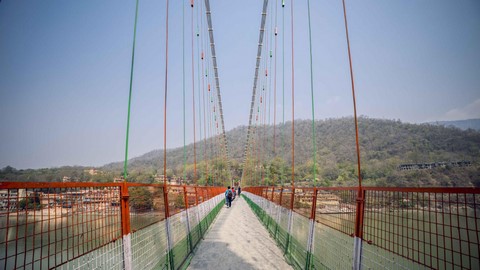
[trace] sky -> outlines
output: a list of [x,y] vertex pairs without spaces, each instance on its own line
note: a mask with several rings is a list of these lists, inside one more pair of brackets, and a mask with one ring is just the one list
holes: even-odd
[[[97,166],[124,159],[126,125],[135,10],[135,1],[101,0],[67,1],[59,0],[33,1],[1,0],[0,6],[0,168],[10,165],[16,168],[37,168],[70,165]],[[373,118],[394,119],[413,123],[480,118],[480,0],[368,0],[360,1],[346,0],[358,114]],[[310,4],[312,39],[312,77],[310,71],[307,1],[294,1],[293,31],[295,119],[311,119],[311,81],[313,77],[315,119],[321,119],[353,115],[351,87],[342,6],[341,0],[313,0]],[[248,122],[263,0],[232,1],[210,0],[226,131]],[[140,0],[138,15],[131,111],[129,158],[163,147],[163,114],[166,56],[165,51],[165,1]],[[183,88],[186,90],[186,144],[193,142],[192,77],[191,9],[189,1],[170,1],[169,13],[167,127],[167,148],[183,146]],[[277,122],[283,121],[281,115],[285,110],[285,121],[291,121],[292,60],[291,12],[292,2],[287,0],[283,11],[279,0],[269,0],[265,48],[271,48],[275,40],[271,30],[277,20],[277,104]],[[197,37],[194,37],[194,81],[198,81]],[[204,22],[200,32],[204,51],[208,53]],[[195,1],[194,33],[197,28],[200,1]],[[273,90],[273,83],[263,79],[258,85]],[[268,73],[273,77],[275,64],[273,59]],[[201,86],[194,82],[196,96]],[[197,125],[196,140],[202,138]],[[285,91],[285,107],[282,100],[282,91]]]

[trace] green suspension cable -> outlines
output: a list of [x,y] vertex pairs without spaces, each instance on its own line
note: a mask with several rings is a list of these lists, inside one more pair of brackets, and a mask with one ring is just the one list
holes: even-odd
[[[282,131],[282,150],[286,150],[285,149],[285,47],[285,8],[284,10],[285,5],[285,1],[283,0],[282,1],[282,53],[282,124],[283,122]],[[283,187],[284,184],[283,174],[282,179],[281,183]],[[282,167],[282,174],[284,173],[284,167]],[[283,151],[282,152],[283,155]]]
[[132,57],[131,64],[130,83],[129,91],[128,108],[127,118],[126,139],[125,151],[124,172],[124,181],[128,180],[127,179],[127,172],[128,154],[129,134],[130,118],[132,91],[133,80],[134,68],[135,42],[136,44],[136,32],[137,26],[138,10],[139,0],[137,0],[136,3],[135,19],[134,26],[134,35],[133,40]]
[[183,150],[184,164],[183,173],[184,183],[186,183],[186,165],[187,161],[186,150],[186,95],[185,90],[186,92],[185,73],[185,6],[186,5],[182,4],[182,60],[183,78],[182,76],[183,82]]
[[316,164],[316,147],[315,126],[315,113],[314,98],[314,94],[313,87],[314,89],[313,78],[313,66],[312,39],[311,22],[310,11],[310,0],[307,0],[308,12],[308,22],[309,30],[310,62],[310,77],[311,91],[312,113],[312,135],[313,157],[313,183],[315,187],[316,185],[316,169],[317,171]]

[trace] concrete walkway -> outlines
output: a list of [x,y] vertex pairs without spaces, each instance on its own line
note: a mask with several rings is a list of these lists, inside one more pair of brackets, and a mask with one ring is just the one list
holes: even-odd
[[249,207],[245,200],[237,197],[232,204],[231,208],[224,207],[220,212],[211,227],[204,240],[202,240],[188,268],[193,270],[200,269],[220,269],[224,270],[249,269],[294,269],[286,263],[282,252],[271,237],[267,231]]

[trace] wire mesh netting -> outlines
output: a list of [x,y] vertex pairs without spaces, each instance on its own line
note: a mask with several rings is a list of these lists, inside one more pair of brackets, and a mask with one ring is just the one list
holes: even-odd
[[170,186],[167,191],[170,215],[174,215],[186,209],[185,197],[184,190],[182,186]]
[[288,246],[288,255],[290,255],[292,261],[296,263],[300,268],[304,268],[306,266],[307,258],[307,246],[309,235],[309,218],[306,217],[292,211],[292,222],[290,236],[290,242]]
[[111,242],[121,238],[120,197],[119,187],[111,186],[76,187],[15,188],[2,190],[2,201],[0,219],[0,264],[3,269],[11,269],[39,267],[49,268],[63,264]]
[[165,219],[152,225],[137,231],[132,234],[132,253],[133,269],[163,269],[167,267],[167,237]]
[[[56,267],[55,269],[65,270],[90,269],[113,269],[111,270],[120,269],[118,270],[124,269],[123,256],[123,241],[114,241],[103,246],[97,249],[83,255],[73,260]],[[20,267],[17,269],[45,269],[41,267],[34,265],[34,267],[30,267],[28,266],[24,268]]]
[[315,227],[314,236],[312,266],[315,269],[348,269],[352,268],[353,254],[353,238],[336,230],[322,224],[317,223]]
[[[359,233],[362,242],[361,249],[361,267],[368,269],[388,268],[399,269],[479,269],[480,209],[478,203],[480,199],[480,190],[470,188],[309,188],[256,187],[244,189],[244,193],[250,206],[265,225],[279,245],[284,249],[288,259],[297,268],[301,269],[307,267],[315,269],[350,269],[354,263],[354,238],[358,221]],[[309,233],[309,220],[315,220],[313,234]],[[290,204],[293,193],[294,202]],[[312,244],[309,251],[310,240]]]
[[[479,258],[479,218],[480,212],[478,203],[480,199],[480,194],[450,193],[445,190],[419,191],[409,191],[367,190],[365,207],[364,238],[368,243],[394,254],[430,268],[441,269],[480,269]],[[370,256],[392,258],[387,254],[376,252],[365,253],[366,261],[371,261]],[[398,264],[399,260],[390,259],[390,264]]]
[[332,228],[349,235],[353,235],[355,226],[356,205],[357,191],[355,190],[320,189],[317,194],[316,207],[315,211],[316,221],[324,225]]
[[[161,269],[167,267],[180,268],[202,237],[222,206],[223,189],[214,187],[202,187],[168,186],[168,199],[164,195],[164,186],[151,184],[111,183],[104,184],[94,183],[73,183],[1,182],[0,187],[0,269],[92,269],[96,268],[113,269],[123,269],[128,260],[135,269]],[[166,201],[168,200],[171,244],[172,250],[168,250]]]
[[165,219],[165,212],[164,191],[163,186],[152,186],[144,185],[142,186],[134,186],[129,188],[129,192],[130,198],[129,197],[130,215],[131,225],[132,231],[136,231],[150,225],[161,221]]
[[189,242],[187,238],[188,233],[187,228],[187,216],[185,211],[177,214],[171,217],[170,218],[170,223],[172,230],[171,229],[173,251],[172,251],[174,262],[175,269],[177,269],[183,262],[182,258],[185,259],[190,251],[190,247]]
[[312,205],[314,197],[313,194],[314,190],[310,188],[295,188],[294,196],[293,211],[307,218],[310,218],[312,209]]

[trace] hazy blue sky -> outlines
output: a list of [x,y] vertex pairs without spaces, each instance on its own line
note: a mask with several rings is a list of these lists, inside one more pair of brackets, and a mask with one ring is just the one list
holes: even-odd
[[[9,165],[19,168],[34,168],[67,165],[98,165],[123,160],[135,1],[101,0],[68,1],[60,0],[31,1],[3,0],[0,4],[0,168]],[[346,0],[358,102],[358,113],[369,117],[393,119],[416,123],[439,120],[480,118],[480,0]],[[225,120],[227,130],[247,124],[252,87],[262,4],[260,0],[229,1],[225,0],[211,0],[211,5]],[[140,0],[132,111],[130,157],[163,147],[163,104],[165,49],[165,1]],[[341,0],[311,0],[316,119],[353,115]],[[182,109],[182,5],[186,6],[186,90],[191,95],[190,1],[171,1],[170,39],[168,147],[183,146]],[[306,1],[294,1],[296,118],[311,118],[307,12]],[[290,0],[286,3],[286,68],[285,91],[290,98]],[[279,38],[278,71],[278,94],[282,91],[281,56],[281,7],[278,11]],[[191,112],[189,108],[187,141],[192,142]],[[282,110],[280,97],[277,110]],[[290,111],[289,98],[285,110]],[[282,2],[270,0],[271,5]]]

